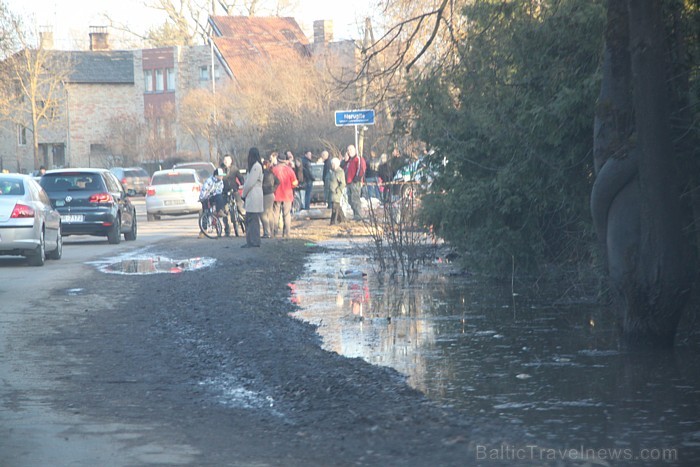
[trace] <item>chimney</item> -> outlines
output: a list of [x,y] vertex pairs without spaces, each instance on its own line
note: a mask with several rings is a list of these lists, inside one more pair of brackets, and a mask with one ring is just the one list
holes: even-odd
[[313,22],[314,36],[314,43],[324,43],[333,41],[333,20],[316,20]]
[[40,45],[41,49],[46,50],[50,50],[54,48],[54,37],[52,28],[49,26],[44,26],[40,28],[39,34],[40,40]]
[[107,26],[90,26],[90,51],[106,50],[110,49],[108,37]]

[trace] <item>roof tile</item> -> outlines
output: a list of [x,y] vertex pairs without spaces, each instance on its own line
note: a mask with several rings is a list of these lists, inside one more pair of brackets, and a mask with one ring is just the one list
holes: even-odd
[[212,16],[210,21],[217,35],[214,39],[214,43],[237,81],[241,83],[255,78],[263,66],[272,63],[288,63],[310,55],[309,43],[299,26],[293,18],[285,17],[253,17],[231,16]]

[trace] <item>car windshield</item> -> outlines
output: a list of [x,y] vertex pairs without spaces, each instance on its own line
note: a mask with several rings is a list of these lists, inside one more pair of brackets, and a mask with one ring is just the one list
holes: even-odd
[[44,190],[49,193],[63,191],[105,191],[104,185],[100,176],[94,173],[61,173],[59,174],[47,174],[42,177],[40,183]]
[[144,170],[132,169],[127,169],[129,170],[125,170],[125,176],[128,177],[148,177],[148,173]]
[[169,173],[155,174],[150,184],[153,185],[179,184],[186,183],[196,183],[195,175],[191,173],[177,172],[167,172]]
[[7,196],[21,196],[25,194],[24,185],[21,179],[17,178],[4,178],[0,180],[0,195]]
[[177,164],[172,169],[184,168],[197,170],[196,171],[201,182],[205,180],[211,176],[215,168],[213,164],[209,163],[183,163]]

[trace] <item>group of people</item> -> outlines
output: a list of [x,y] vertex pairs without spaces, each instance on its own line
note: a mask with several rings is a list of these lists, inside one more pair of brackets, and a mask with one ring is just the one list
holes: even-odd
[[355,220],[362,220],[362,208],[361,198],[376,198],[383,202],[388,201],[401,187],[393,183],[396,173],[409,162],[396,147],[393,151],[390,159],[384,154],[378,156],[375,151],[371,151],[368,161],[363,155],[358,155],[354,145],[349,145],[341,158],[334,158],[328,159],[328,154],[325,150],[320,157],[324,162],[324,176],[325,198],[331,211],[331,224],[344,222],[345,216],[342,206],[345,195]]
[[[247,174],[244,179],[241,173],[234,165],[230,155],[225,155],[220,165],[202,187],[200,197],[202,203],[213,203],[217,213],[224,220],[225,235],[230,236],[229,214],[227,210],[229,196],[236,197],[236,203],[246,220],[246,243],[243,248],[260,247],[262,238],[289,237],[291,226],[291,214],[296,190],[303,190],[302,209],[310,209],[314,176],[311,167],[314,158],[312,152],[308,151],[298,160],[289,149],[283,153],[273,152],[264,160],[257,148],[251,147],[248,154]],[[354,145],[348,145],[341,158],[329,156],[328,151],[321,151],[320,160],[323,164],[324,198],[331,211],[330,225],[343,223],[346,219],[342,206],[346,195],[354,220],[362,220],[362,196],[383,198],[380,188],[381,180],[391,180],[396,170],[406,163],[395,149],[390,161],[371,152],[369,162],[358,154]]]
[[263,178],[263,163],[258,149],[254,147],[249,149],[247,175],[244,179],[240,171],[233,166],[233,161],[230,155],[225,155],[220,165],[204,183],[201,188],[199,199],[203,206],[213,205],[216,213],[223,221],[226,236],[230,236],[231,230],[232,213],[227,212],[229,198],[233,197],[239,210],[246,220],[246,242],[242,248],[260,247],[261,241],[260,227],[261,217],[264,209]]

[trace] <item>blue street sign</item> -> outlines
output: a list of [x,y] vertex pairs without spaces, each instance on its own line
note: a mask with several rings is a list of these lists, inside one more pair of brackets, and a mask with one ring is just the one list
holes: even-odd
[[374,110],[354,110],[350,111],[335,111],[335,125],[338,126],[361,125],[373,125],[375,122],[375,114]]

